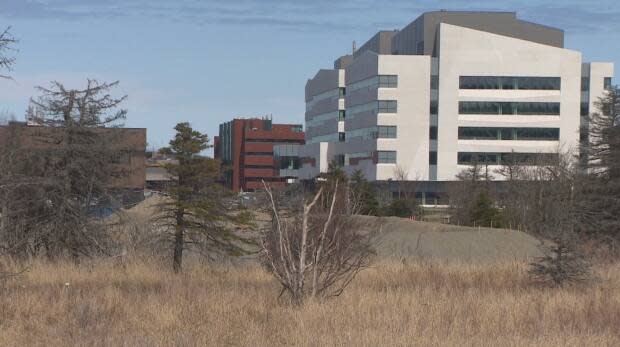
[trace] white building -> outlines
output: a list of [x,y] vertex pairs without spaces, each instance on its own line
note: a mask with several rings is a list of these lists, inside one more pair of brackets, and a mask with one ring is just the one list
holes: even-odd
[[306,145],[300,149],[301,164],[300,179],[310,179],[327,170],[330,162],[335,162],[349,172],[360,169],[370,181],[386,181],[398,179],[398,173],[406,173],[408,180],[425,181],[450,181],[474,159],[487,162],[492,166],[499,165],[512,153],[515,159],[547,158],[559,149],[578,150],[581,116],[594,108],[593,104],[611,82],[613,63],[584,63],[580,52],[564,48],[564,35],[562,30],[520,20],[511,12],[455,12],[441,11],[425,13],[401,30],[380,32],[352,54],[337,59],[332,70],[320,70],[306,85]]

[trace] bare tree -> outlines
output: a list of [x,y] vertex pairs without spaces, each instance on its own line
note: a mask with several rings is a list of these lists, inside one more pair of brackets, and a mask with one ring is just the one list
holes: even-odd
[[31,255],[43,251],[49,258],[69,254],[76,262],[80,256],[108,252],[110,244],[103,221],[92,216],[93,207],[109,198],[109,183],[112,178],[122,176],[123,172],[116,167],[114,159],[118,154],[114,145],[116,136],[105,127],[115,126],[125,118],[126,111],[117,109],[125,97],[113,98],[108,92],[118,83],[101,83],[88,79],[87,87],[81,90],[67,89],[60,83],[54,82],[51,88],[38,88],[42,95],[31,101],[40,111],[34,121],[41,126],[26,134],[20,134],[26,128],[16,124],[12,135],[12,150],[9,154],[18,165],[13,165],[3,180],[6,194],[11,196],[4,232],[4,244],[18,255]]
[[7,74],[3,74],[2,71],[10,72],[15,62],[15,58],[5,54],[10,51],[15,51],[13,45],[17,43],[17,40],[11,35],[10,31],[11,27],[7,27],[4,31],[0,33],[0,78],[8,79],[12,78]]
[[262,244],[265,265],[282,285],[282,293],[287,292],[293,304],[301,305],[306,297],[323,298],[338,296],[363,268],[368,266],[374,251],[371,246],[372,235],[360,233],[360,224],[351,214],[346,205],[346,188],[337,178],[324,184],[309,198],[283,204],[281,197],[263,181],[272,216],[272,226],[263,233]]

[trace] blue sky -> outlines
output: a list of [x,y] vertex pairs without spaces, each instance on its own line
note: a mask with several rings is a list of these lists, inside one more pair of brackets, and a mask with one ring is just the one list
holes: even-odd
[[[14,81],[0,81],[0,112],[14,113],[18,120],[22,118],[29,98],[35,94],[34,85],[46,85],[54,79],[74,87],[83,86],[87,77],[108,81],[121,80],[117,95],[128,94],[126,127],[147,127],[149,145],[165,146],[173,134],[172,128],[178,121],[190,121],[195,128],[215,136],[220,123],[236,116],[273,115],[274,121],[303,123],[305,82],[321,68],[330,68],[335,58],[350,51],[353,39],[360,46],[377,31],[402,28],[424,11],[443,9],[456,10],[491,10],[516,11],[519,18],[565,29],[565,47],[583,52],[585,61],[610,61],[620,64],[620,5],[617,0],[583,1],[572,0],[554,1],[427,1],[316,0],[310,1],[255,0],[0,0],[0,28],[12,25],[12,32],[19,40],[16,65],[13,73]],[[618,80],[620,65],[616,67],[615,84]]]

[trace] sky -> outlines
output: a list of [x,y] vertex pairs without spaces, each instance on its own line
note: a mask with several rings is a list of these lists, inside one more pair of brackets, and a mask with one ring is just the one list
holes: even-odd
[[212,136],[217,135],[219,124],[232,118],[271,115],[276,123],[304,123],[304,88],[306,81],[322,68],[332,68],[335,58],[351,52],[352,42],[356,41],[358,47],[378,31],[402,28],[427,10],[483,10],[516,11],[518,18],[559,28],[565,30],[565,47],[583,52],[584,61],[611,61],[617,65],[614,84],[620,81],[620,4],[615,0],[584,1],[580,0],[443,1],[417,0],[372,1],[368,0],[323,0],[301,1],[266,0],[0,0],[0,29],[9,26],[18,43],[12,81],[0,80],[0,113],[12,114],[22,120],[30,97],[38,95],[34,86],[49,86],[50,81],[59,81],[69,87],[81,88],[88,78],[121,83],[112,94],[117,96],[128,95],[124,108],[128,109],[127,127],[146,127],[149,147],[166,147],[178,122],[187,121],[195,128]]

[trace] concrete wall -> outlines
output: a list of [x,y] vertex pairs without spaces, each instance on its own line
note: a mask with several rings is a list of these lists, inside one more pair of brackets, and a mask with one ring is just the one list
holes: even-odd
[[[553,152],[560,146],[565,150],[574,150],[578,148],[579,135],[581,63],[581,54],[578,52],[447,24],[440,24],[438,147],[438,180],[453,180],[458,172],[464,168],[457,165],[457,151],[475,152]],[[561,102],[561,116],[518,116],[458,115],[458,101],[536,101]],[[458,126],[560,127],[560,141],[458,141]],[[561,77],[561,91],[531,90],[459,90],[459,76],[534,76]]]

